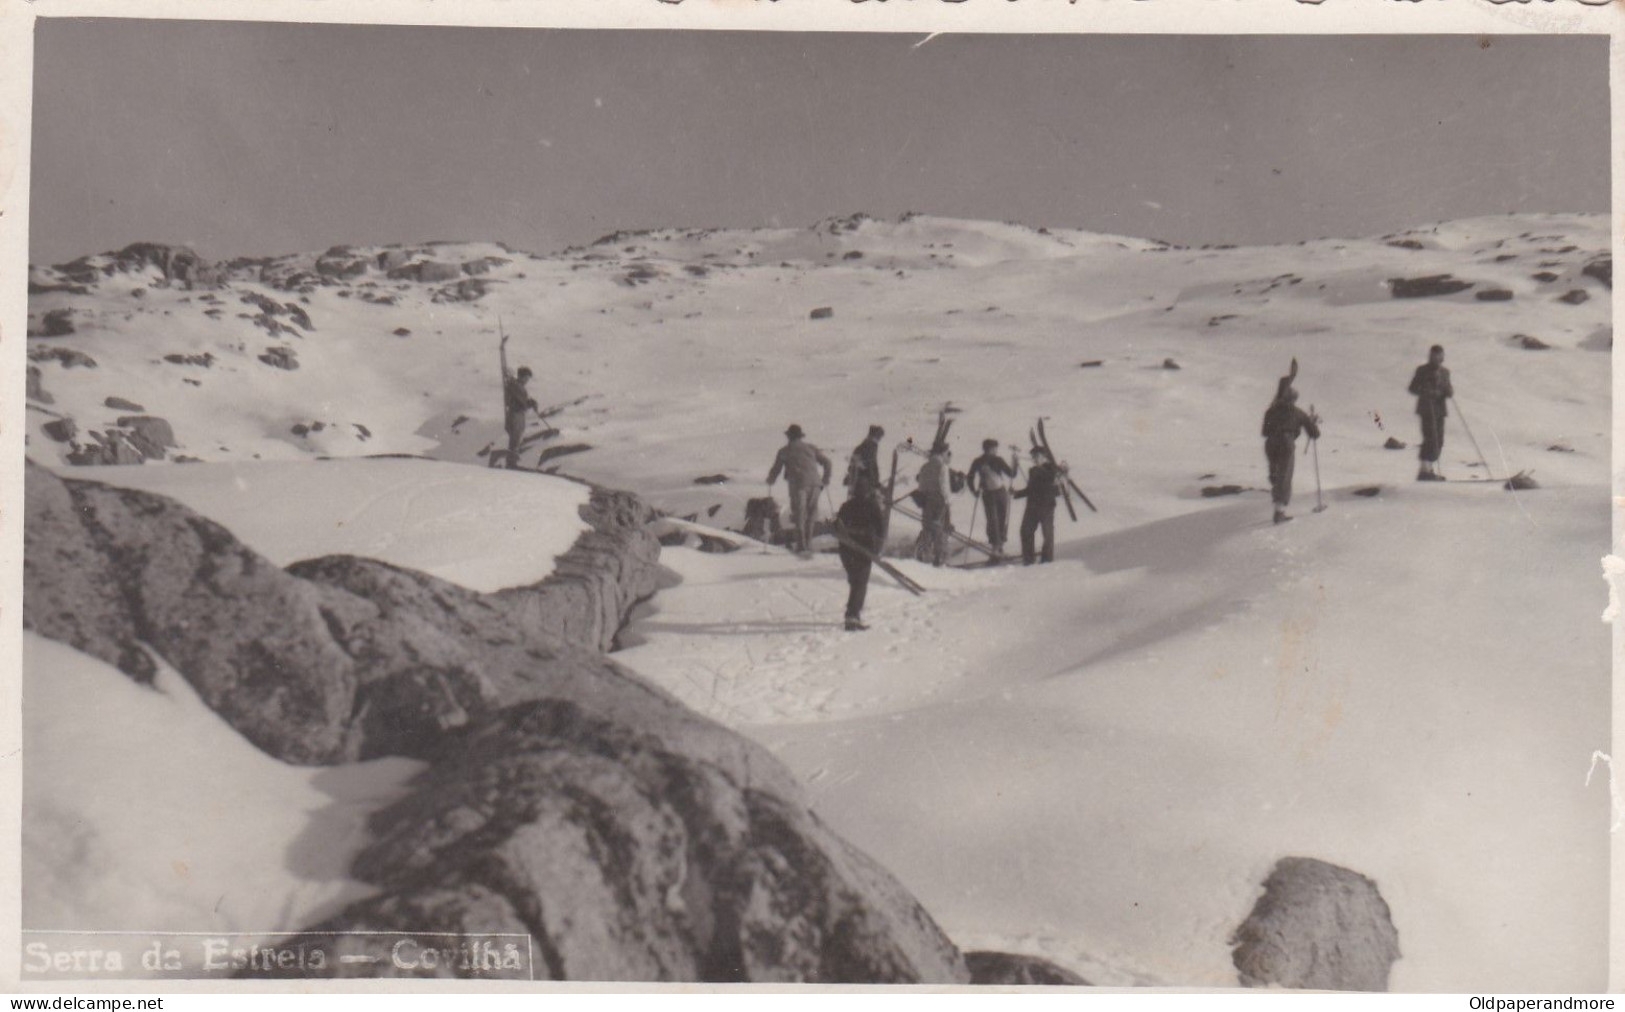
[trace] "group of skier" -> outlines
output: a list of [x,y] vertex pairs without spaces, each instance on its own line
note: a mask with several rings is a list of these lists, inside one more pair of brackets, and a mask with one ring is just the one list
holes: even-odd
[[[1320,437],[1319,416],[1297,406],[1298,395],[1293,385],[1298,370],[1295,358],[1290,373],[1279,380],[1275,397],[1265,412],[1262,428],[1275,520],[1277,524],[1292,519],[1286,510],[1291,501],[1297,440],[1304,433],[1317,442]],[[1437,466],[1443,447],[1446,415],[1454,394],[1449,371],[1444,365],[1444,348],[1437,344],[1430,348],[1428,361],[1416,368],[1407,391],[1417,398],[1415,410],[1420,422],[1422,437],[1419,449],[1418,481],[1445,481]]]
[[[1013,499],[1026,500],[1019,534],[1023,564],[1054,561],[1055,508],[1067,478],[1065,467],[1052,459],[1043,446],[1033,447],[1023,488],[1015,488],[1022,470],[1015,446],[1006,459],[996,438],[983,440],[982,452],[963,474],[954,471],[943,425],[916,476],[915,488],[905,497],[885,501],[890,490],[879,469],[883,427],[871,424],[864,440],[852,451],[845,480],[848,496],[836,512],[834,528],[849,586],[844,628],[853,631],[865,629],[862,614],[871,567],[884,551],[888,512],[907,498],[917,506],[921,530],[915,554],[937,567],[945,564],[953,535],[950,497],[961,481],[984,512],[990,562],[1003,561]],[[1262,429],[1275,524],[1292,519],[1286,511],[1291,501],[1298,438],[1306,433],[1312,442],[1320,439],[1319,416],[1298,406],[1296,359],[1290,372],[1279,380],[1275,395],[1264,415]],[[781,473],[788,480],[793,543],[799,554],[808,555],[820,497],[831,483],[834,468],[828,456],[807,441],[800,425],[791,425],[766,480],[770,490]],[[1448,405],[1454,393],[1442,346],[1432,346],[1427,362],[1416,369],[1408,389],[1414,395],[1422,432],[1418,481],[1445,481],[1438,470]]]
[[[1032,448],[1024,488],[1015,488],[1022,470],[1016,446],[1005,459],[995,438],[982,441],[982,452],[963,474],[952,469],[946,422],[939,421],[938,433],[907,497],[916,505],[921,528],[916,556],[939,567],[947,563],[950,537],[956,537],[949,498],[962,482],[985,514],[987,551],[993,564],[1004,560],[1013,499],[1026,500],[1019,534],[1023,564],[1054,561],[1055,506],[1069,480],[1065,465],[1053,460],[1045,442]],[[871,425],[863,441],[850,453],[845,482],[848,496],[835,513],[834,527],[849,588],[844,627],[854,631],[866,628],[861,618],[871,568],[884,551],[889,514],[905,497],[886,501],[895,490],[880,472],[880,445],[885,433],[880,425]],[[1278,381],[1275,395],[1264,415],[1262,428],[1275,524],[1289,520],[1298,437],[1320,438],[1319,416],[1298,406],[1296,359],[1289,373]],[[782,474],[788,486],[792,544],[803,557],[809,553],[820,500],[832,482],[833,464],[828,456],[807,440],[801,426],[791,423],[766,479],[769,491]],[[1444,481],[1437,467],[1443,448],[1445,421],[1454,393],[1442,346],[1434,345],[1409,384],[1421,426],[1418,481]],[[517,469],[529,411],[544,417],[527,388],[531,369],[508,370],[505,335],[501,347],[507,467]]]
[[[964,475],[951,469],[952,452],[945,438],[935,440],[916,475],[913,491],[887,502],[888,493],[895,493],[880,471],[880,445],[886,431],[880,425],[871,425],[863,441],[850,452],[844,483],[848,494],[833,519],[841,560],[850,584],[845,627],[853,631],[863,630],[862,611],[872,565],[883,553],[890,511],[906,499],[918,506],[921,528],[916,555],[938,567],[946,564],[953,530],[950,497],[961,482],[986,510],[987,547],[993,562],[1003,561],[1012,499],[1026,500],[1020,535],[1024,564],[1054,561],[1054,517],[1063,471],[1042,447],[1034,447],[1024,488],[1014,487],[1022,468],[1013,447],[1010,458],[1001,457],[997,439],[984,440],[982,453]],[[820,498],[832,484],[833,464],[825,453],[808,441],[800,425],[791,424],[767,476],[768,492],[782,475],[788,487],[791,541],[799,555],[809,556]]]

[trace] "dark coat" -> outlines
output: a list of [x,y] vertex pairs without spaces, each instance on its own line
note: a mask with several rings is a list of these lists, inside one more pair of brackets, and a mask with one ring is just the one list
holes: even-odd
[[1051,462],[1045,461],[1029,468],[1026,487],[1013,493],[1013,498],[1028,499],[1028,509],[1053,509],[1056,501],[1060,495],[1060,476],[1058,468]]
[[1407,390],[1417,397],[1416,414],[1440,418],[1447,416],[1447,403],[1454,396],[1449,371],[1445,366],[1426,363],[1417,368]]
[[866,439],[853,449],[844,483],[849,486],[854,484],[859,478],[866,478],[872,486],[879,487],[883,482],[878,457],[878,442]]
[[504,379],[503,387],[504,393],[504,409],[506,414],[523,414],[528,410],[539,410],[536,401],[531,397],[523,383],[515,376],[510,376]]
[[883,548],[882,535],[885,523],[884,512],[876,497],[869,495],[860,495],[846,500],[837,511],[836,520],[842,531],[860,545],[878,555]]
[[1263,418],[1262,435],[1270,445],[1291,447],[1302,431],[1307,431],[1313,440],[1320,438],[1320,430],[1310,415],[1289,401],[1275,400],[1268,408]]

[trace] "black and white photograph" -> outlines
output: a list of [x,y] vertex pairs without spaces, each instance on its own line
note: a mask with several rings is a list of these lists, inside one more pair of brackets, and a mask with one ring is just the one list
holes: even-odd
[[1611,705],[1612,266],[1609,36],[1525,33],[1511,12],[1501,34],[1162,34],[622,29],[40,17],[34,23],[27,205],[26,334],[0,344],[27,386],[5,415],[22,488],[21,808],[20,975],[29,981],[409,979],[1571,993],[1608,989]]

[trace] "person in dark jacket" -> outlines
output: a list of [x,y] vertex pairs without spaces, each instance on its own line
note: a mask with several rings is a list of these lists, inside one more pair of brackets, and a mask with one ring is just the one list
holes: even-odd
[[505,350],[508,338],[504,335],[499,346],[499,354],[503,384],[504,408],[504,427],[509,440],[505,466],[509,469],[518,469],[520,459],[519,449],[525,433],[527,412],[540,410],[526,386],[532,376],[532,371],[526,366],[520,366],[516,373],[509,370]]
[[851,488],[859,478],[868,480],[872,487],[878,489],[882,484],[879,461],[879,444],[884,435],[884,429],[878,425],[871,425],[865,439],[852,451],[844,484]]
[[[1054,518],[1056,501],[1060,495],[1061,471],[1042,448],[1034,447],[1031,452],[1032,464],[1028,470],[1027,485],[1013,493],[1013,498],[1026,500],[1020,532],[1024,565],[1031,565],[1038,561],[1045,563],[1054,562]],[[1041,528],[1043,537],[1041,554],[1035,550],[1035,536]]]
[[1292,519],[1285,511],[1290,502],[1295,464],[1297,439],[1301,432],[1307,431],[1311,439],[1319,439],[1318,418],[1296,407],[1297,394],[1289,377],[1283,377],[1278,384],[1277,395],[1265,412],[1262,427],[1274,509],[1273,521],[1278,524]]
[[877,486],[861,476],[856,476],[849,489],[849,496],[836,513],[836,527],[858,547],[842,542],[839,547],[839,556],[849,584],[849,594],[846,605],[844,626],[847,631],[862,631],[868,628],[861,619],[872,566],[871,552],[877,557],[883,549],[884,510],[879,500]]
[[1438,344],[1430,349],[1428,361],[1416,369],[1408,389],[1417,398],[1416,411],[1421,423],[1422,439],[1419,451],[1419,471],[1416,479],[1423,481],[1440,481],[1447,480],[1437,471],[1437,463],[1442,452],[1447,404],[1454,395],[1449,370],[1444,367],[1444,349]]
[[999,456],[997,439],[986,439],[983,443],[983,454],[972,463],[967,476],[967,487],[972,494],[980,496],[986,516],[987,539],[997,558],[1002,558],[1008,533],[1008,521],[1012,498],[1011,490],[1018,471],[1014,453],[1008,462]]

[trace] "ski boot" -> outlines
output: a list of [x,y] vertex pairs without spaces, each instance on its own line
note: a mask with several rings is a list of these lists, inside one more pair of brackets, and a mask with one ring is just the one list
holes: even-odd
[[869,627],[857,617],[851,616],[846,616],[844,624],[844,630],[850,632],[866,631]]
[[1273,523],[1277,525],[1291,520],[1292,518],[1284,509],[1278,508],[1274,511]]

